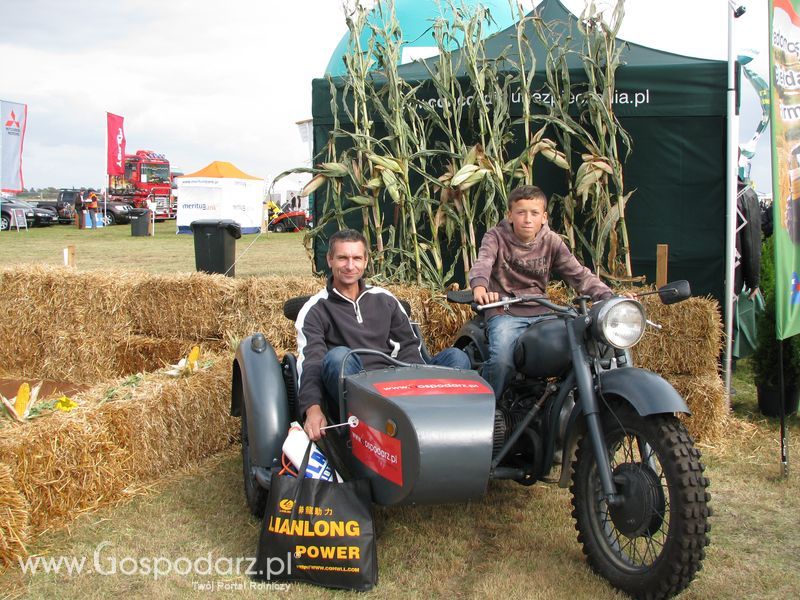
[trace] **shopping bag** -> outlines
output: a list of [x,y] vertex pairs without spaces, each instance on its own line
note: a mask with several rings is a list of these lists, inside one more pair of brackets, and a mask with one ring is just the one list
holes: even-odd
[[[369,482],[364,479],[339,482],[283,475],[274,467],[257,551],[256,578],[271,581],[299,581],[327,587],[367,591],[377,583],[377,560]],[[311,448],[309,443],[298,473],[306,474]]]
[[751,290],[743,290],[738,297],[734,314],[732,354],[734,358],[739,359],[749,356],[754,352],[757,342],[757,323],[758,315],[765,310],[764,299],[759,289],[754,297],[750,298]]

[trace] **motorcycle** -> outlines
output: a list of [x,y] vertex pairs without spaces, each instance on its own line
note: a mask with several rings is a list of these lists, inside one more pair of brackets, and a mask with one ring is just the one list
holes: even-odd
[[[541,296],[520,296],[481,306],[471,304],[478,315],[460,329],[454,344],[469,354],[475,371],[459,371],[427,365],[409,365],[385,356],[389,367],[340,378],[340,423],[356,417],[343,450],[334,443],[338,436],[323,438],[320,447],[353,476],[369,479],[373,501],[381,505],[462,502],[483,497],[490,479],[510,479],[527,486],[542,480],[570,488],[578,538],[590,567],[616,587],[638,598],[667,598],[686,588],[702,565],[709,528],[708,484],[697,448],[676,413],[689,413],[686,403],[670,384],[654,373],[633,366],[629,349],[641,339],[648,322],[640,302],[619,296],[590,305],[586,296],[577,298],[574,306],[560,306]],[[288,352],[281,363],[263,335],[257,333],[241,342],[234,357],[231,414],[242,417],[242,452],[245,493],[252,514],[262,516],[272,469],[280,464],[281,446],[295,411],[297,386],[295,358]],[[514,358],[517,375],[498,402],[491,387],[477,374],[488,356],[485,324],[480,312],[488,307],[535,302],[550,311],[526,329],[515,344]],[[656,292],[665,304],[677,303],[691,296],[687,281],[665,285]],[[447,293],[450,302],[472,303],[471,290]],[[292,319],[304,299],[293,299],[283,310]]]

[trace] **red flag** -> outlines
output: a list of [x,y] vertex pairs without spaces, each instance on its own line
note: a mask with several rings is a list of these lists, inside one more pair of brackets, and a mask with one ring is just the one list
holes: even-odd
[[110,175],[124,175],[125,138],[123,126],[124,118],[107,112],[107,148],[108,152],[107,163],[107,173]]

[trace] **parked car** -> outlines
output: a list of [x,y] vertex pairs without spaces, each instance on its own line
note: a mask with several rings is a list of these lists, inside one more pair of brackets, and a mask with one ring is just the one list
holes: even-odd
[[34,220],[33,225],[38,227],[49,226],[58,222],[58,215],[56,211],[48,207],[37,206],[25,200],[19,199],[15,199],[16,203],[29,210],[33,211]]
[[75,217],[74,206],[70,203],[58,200],[39,200],[30,202],[37,207],[54,211],[57,215],[58,223],[63,224],[69,224],[73,222]]
[[0,208],[0,231],[7,231],[12,221],[11,217],[13,209],[20,209],[24,211],[28,227],[32,227],[34,222],[34,215],[33,210],[26,207],[18,203],[16,199],[10,200],[3,198]]
[[132,216],[143,214],[147,209],[135,208],[126,202],[113,201],[103,202],[102,200],[98,202],[99,207],[98,212],[104,215],[104,225],[109,225],[129,223]]

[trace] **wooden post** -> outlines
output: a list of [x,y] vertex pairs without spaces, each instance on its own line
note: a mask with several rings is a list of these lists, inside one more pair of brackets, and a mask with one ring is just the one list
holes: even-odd
[[668,244],[657,244],[656,285],[657,287],[661,287],[667,284],[668,258]]
[[65,266],[71,267],[75,266],[75,245],[70,245],[63,249],[64,257],[64,262]]

